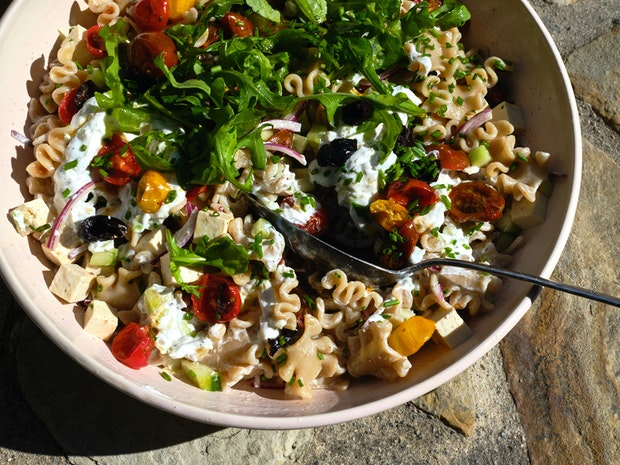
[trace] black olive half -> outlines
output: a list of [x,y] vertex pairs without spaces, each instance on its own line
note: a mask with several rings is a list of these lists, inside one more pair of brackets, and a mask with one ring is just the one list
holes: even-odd
[[290,346],[294,343],[300,338],[302,334],[302,330],[298,328],[292,330],[287,328],[283,328],[280,333],[279,337],[275,339],[268,339],[269,347],[269,355],[272,356],[276,353],[278,349]]
[[338,167],[343,166],[348,159],[357,149],[357,141],[354,139],[338,138],[327,144],[321,146],[318,151],[317,156],[317,161],[320,166],[333,166]]
[[342,122],[347,125],[356,126],[370,119],[374,112],[374,107],[370,102],[363,100],[357,100],[343,106],[341,116]]
[[117,239],[124,237],[128,231],[127,225],[120,219],[104,215],[94,215],[83,220],[80,224],[77,231],[78,236],[85,242],[93,242]]

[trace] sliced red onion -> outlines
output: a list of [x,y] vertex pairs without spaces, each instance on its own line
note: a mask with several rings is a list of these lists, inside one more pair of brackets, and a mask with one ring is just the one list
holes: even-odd
[[88,249],[89,244],[85,243],[73,249],[68,253],[67,257],[71,260],[73,260],[84,254]]
[[457,134],[466,134],[475,129],[481,126],[485,123],[492,119],[492,109],[488,108],[476,114],[467,121],[457,130]]
[[269,119],[271,120],[266,120],[261,123],[261,127],[264,126],[269,126],[277,130],[289,130],[295,133],[301,132],[302,124],[298,122],[291,119]]
[[46,247],[50,250],[54,250],[56,246],[61,233],[61,230],[69,214],[78,201],[79,201],[87,194],[95,188],[96,184],[93,180],[80,188],[71,196],[55,220],[50,231],[50,235],[46,244]]
[[306,158],[301,154],[293,149],[281,144],[266,142],[264,145],[266,150],[274,152],[280,152],[291,157],[296,160],[300,163],[305,166],[307,163]]
[[431,279],[431,289],[433,293],[436,297],[440,305],[445,308],[445,307],[449,305],[445,299],[443,292],[443,288],[439,282],[439,280],[435,280]]
[[198,208],[194,208],[190,213],[187,220],[180,229],[176,231],[173,237],[176,243],[179,247],[183,247],[192,239],[196,225],[197,217],[199,210]]
[[31,144],[31,140],[24,135],[14,130],[11,130],[11,137],[12,137],[21,143],[25,145]]

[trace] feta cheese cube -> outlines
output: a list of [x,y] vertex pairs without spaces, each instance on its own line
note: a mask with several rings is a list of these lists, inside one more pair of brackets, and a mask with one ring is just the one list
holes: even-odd
[[436,324],[433,339],[436,343],[444,344],[451,348],[455,347],[471,336],[471,330],[460,316],[456,310],[441,308],[437,310],[425,312],[424,317],[433,320]]
[[103,340],[106,341],[112,336],[118,325],[118,319],[115,313],[116,313],[106,302],[99,300],[93,300],[89,305],[85,313],[83,327],[86,331]]
[[[170,254],[165,254],[160,258],[161,274],[163,285],[170,287],[178,286],[179,284],[171,272],[170,267]],[[183,266],[179,266],[180,276],[184,283],[191,283],[197,281],[203,273],[203,269],[199,268],[189,267]]]
[[39,198],[29,201],[14,209],[10,213],[10,217],[17,232],[22,236],[26,236],[32,233],[37,238],[41,236],[48,228],[45,226],[51,226],[53,220],[51,216],[49,207],[40,197]]
[[91,287],[96,277],[79,265],[68,263],[60,266],[50,285],[50,291],[57,296],[67,302],[79,302],[87,298]]
[[193,242],[198,243],[205,237],[210,240],[226,235],[228,231],[228,226],[234,217],[231,213],[221,212],[217,212],[213,210],[202,210],[198,212],[194,233]]

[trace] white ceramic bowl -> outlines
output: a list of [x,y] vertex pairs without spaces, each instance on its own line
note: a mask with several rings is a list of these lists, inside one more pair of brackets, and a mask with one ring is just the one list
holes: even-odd
[[[15,0],[5,14],[0,25],[0,61],[3,65],[4,84],[0,88],[0,145],[2,152],[0,159],[0,210],[5,214],[0,224],[0,266],[5,280],[19,302],[33,320],[63,351],[100,378],[137,399],[175,414],[211,424],[262,429],[289,429],[333,424],[369,415],[396,406],[428,392],[449,380],[478,360],[510,331],[529,308],[535,294],[528,285],[508,281],[502,289],[494,312],[470,321],[474,336],[451,351],[434,344],[416,356],[411,374],[401,382],[357,381],[345,392],[317,391],[311,401],[283,401],[276,391],[257,392],[239,389],[224,393],[205,392],[177,380],[165,381],[154,367],[136,371],[117,363],[104,343],[85,332],[81,327],[71,305],[62,305],[48,290],[50,275],[39,247],[16,233],[6,215],[10,209],[23,203],[26,192],[24,167],[32,154],[11,136],[10,130],[26,133],[27,102],[36,89],[60,28],[66,30],[70,16],[72,24],[85,8],[84,1],[62,0],[44,2],[37,0]],[[513,98],[524,110],[528,125],[525,143],[533,148],[550,152],[553,156],[552,169],[567,175],[557,180],[545,224],[527,232],[527,242],[514,257],[513,268],[548,277],[556,264],[568,237],[576,208],[581,172],[581,144],[577,110],[568,77],[552,39],[530,6],[522,0],[463,0],[474,16],[465,44],[515,62]]]

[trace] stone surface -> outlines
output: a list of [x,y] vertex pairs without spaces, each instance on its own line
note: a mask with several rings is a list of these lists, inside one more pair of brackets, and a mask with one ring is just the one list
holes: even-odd
[[571,53],[566,62],[567,67],[571,81],[577,94],[593,107],[596,112],[613,126],[616,131],[620,131],[620,109],[618,103],[620,99],[620,62],[615,61],[615,65],[609,66],[609,60],[615,60],[620,49],[620,24],[613,30]]
[[[141,404],[99,381],[61,353],[33,326],[0,282],[0,464],[41,465],[115,465],[224,463],[228,464],[279,463],[306,464],[400,463],[407,464],[555,464],[578,463],[613,465],[620,463],[620,383],[620,315],[617,309],[555,292],[543,291],[534,306],[505,340],[466,372],[428,395],[372,417],[322,428],[282,432],[222,429],[182,419]],[[620,24],[620,0],[530,0],[557,43],[576,91],[584,138],[584,174],[582,195],[572,234],[553,278],[620,295],[620,284],[617,234],[620,224],[616,182],[620,175],[620,141],[617,49]]]
[[[575,299],[559,293],[543,291],[537,303],[501,344],[511,389],[525,429],[533,463],[587,463],[608,464],[617,463],[620,458],[620,331],[620,314],[616,308],[582,299]],[[620,176],[620,166],[604,153],[596,149],[586,141],[584,145],[584,162],[589,174],[583,178],[581,199],[576,217],[574,230],[554,275],[556,279],[594,289],[613,295],[620,295],[620,260],[614,250],[620,223],[617,192],[609,189]]]

